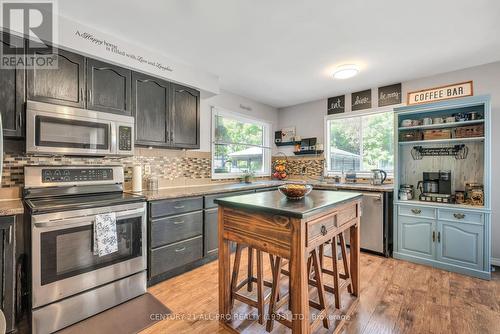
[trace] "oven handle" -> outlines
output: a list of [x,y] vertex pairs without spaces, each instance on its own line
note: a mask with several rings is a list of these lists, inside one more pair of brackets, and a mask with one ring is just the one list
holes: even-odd
[[[51,220],[44,222],[35,222],[34,226],[38,228],[45,228],[57,226],[57,227],[68,226],[83,226],[93,224],[93,219],[89,220],[90,217],[94,217],[96,215],[85,215],[87,216],[74,217],[65,219]],[[116,217],[117,218],[136,217],[144,213],[144,208],[140,208],[132,210],[120,211],[115,213]]]

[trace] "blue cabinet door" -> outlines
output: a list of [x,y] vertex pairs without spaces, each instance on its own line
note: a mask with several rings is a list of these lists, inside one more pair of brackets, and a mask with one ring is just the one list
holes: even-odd
[[438,261],[456,265],[469,268],[483,270],[484,227],[481,225],[468,224],[446,221],[438,221],[437,256]]
[[414,217],[398,216],[398,251],[406,254],[423,258],[431,259],[435,258],[435,244],[433,241],[433,233],[435,230],[435,221],[431,219],[417,218]]

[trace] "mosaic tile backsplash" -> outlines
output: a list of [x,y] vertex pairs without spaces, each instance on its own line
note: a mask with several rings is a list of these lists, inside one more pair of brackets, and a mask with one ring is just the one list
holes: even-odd
[[[323,156],[305,157],[292,157],[286,157],[287,165],[287,170],[289,175],[293,177],[293,176],[304,175],[318,177],[323,175],[323,172],[325,160]],[[277,156],[273,157],[273,161],[277,159],[283,159],[283,157]]]
[[179,178],[198,179],[210,179],[211,175],[210,152],[197,152],[171,151],[155,149],[136,149],[135,155],[131,157],[114,158],[110,157],[66,157],[62,156],[48,157],[32,156],[28,155],[7,153],[4,156],[4,160],[2,180],[2,187],[18,187],[24,185],[24,166],[31,165],[123,165],[125,173],[125,182],[131,181],[132,175],[132,166],[143,166],[143,174],[155,176],[162,180],[174,180]]
[[[77,157],[55,156],[35,156],[18,153],[5,153],[2,180],[2,188],[24,186],[24,166],[29,165],[123,165],[125,173],[125,183],[131,182],[132,177],[132,166],[142,166],[143,175],[152,175],[159,179],[160,184],[167,184],[171,181],[183,179],[191,180],[190,184],[211,182],[211,152],[166,150],[158,149],[136,148],[134,156],[117,158],[107,157]],[[288,172],[291,177],[300,175],[319,176],[323,175],[324,157],[287,157]],[[273,160],[283,158],[273,156]],[[305,174],[301,171],[305,168]]]

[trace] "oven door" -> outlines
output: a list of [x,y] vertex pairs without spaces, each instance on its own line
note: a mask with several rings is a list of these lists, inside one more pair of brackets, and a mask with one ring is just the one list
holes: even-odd
[[90,155],[109,155],[114,153],[115,147],[116,130],[113,122],[106,120],[102,120],[95,118],[72,115],[57,114],[48,112],[28,110],[27,121],[27,135],[26,148],[28,153],[57,154]]
[[[32,256],[33,260],[32,273],[33,309],[55,301],[136,273],[146,269],[146,210],[145,203],[135,203],[126,205],[48,214],[36,215],[32,217]],[[93,224],[95,214],[115,212],[117,221],[118,251],[108,255],[100,257],[93,254]]]

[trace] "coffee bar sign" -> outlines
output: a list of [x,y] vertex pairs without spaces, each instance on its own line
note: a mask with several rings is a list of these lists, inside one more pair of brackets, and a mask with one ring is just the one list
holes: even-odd
[[409,92],[407,96],[407,104],[412,105],[433,102],[455,98],[461,97],[472,96],[473,94],[473,84],[472,80],[467,82],[464,82],[450,85],[437,87],[423,90],[419,91]]

